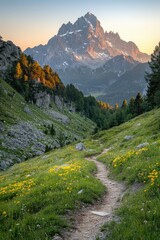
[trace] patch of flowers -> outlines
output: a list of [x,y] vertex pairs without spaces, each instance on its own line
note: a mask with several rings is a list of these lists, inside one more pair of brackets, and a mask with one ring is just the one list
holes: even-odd
[[22,193],[25,194],[31,190],[31,189],[35,184],[33,179],[27,179],[29,180],[18,181],[20,182],[15,182],[3,187],[0,187],[0,197],[15,195]]
[[141,148],[143,149],[135,150],[131,150],[126,153],[123,155],[115,157],[112,162],[113,167],[115,168],[119,166],[121,166],[126,162],[133,156],[135,155],[139,155],[143,152],[148,150],[148,148]]
[[79,172],[81,170],[82,166],[77,162],[69,162],[65,164],[60,166],[55,166],[49,169],[49,173],[56,173],[60,176],[62,176],[64,173],[65,175],[72,172]]

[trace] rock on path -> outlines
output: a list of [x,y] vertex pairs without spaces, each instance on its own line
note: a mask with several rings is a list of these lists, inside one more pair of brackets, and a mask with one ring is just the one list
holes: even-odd
[[[108,171],[106,170],[106,166],[102,163],[96,160],[96,157],[90,157],[92,158],[87,158],[88,161],[91,161],[95,163],[97,167],[97,172],[96,177],[106,186],[107,190],[107,192],[101,202],[81,211],[76,220],[75,226],[75,230],[72,231],[69,235],[65,237],[65,240],[96,240],[96,236],[100,233],[100,229],[103,224],[113,219],[113,211],[117,208],[119,207],[121,198],[122,197],[125,190],[125,186],[121,183],[115,181],[108,178]],[[102,153],[108,152],[106,148]]]

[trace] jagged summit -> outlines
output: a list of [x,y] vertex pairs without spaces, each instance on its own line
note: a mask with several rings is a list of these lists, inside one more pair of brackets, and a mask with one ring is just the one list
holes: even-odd
[[74,30],[75,31],[81,31],[79,30],[83,31],[86,28],[90,28],[95,29],[97,25],[98,22],[99,24],[99,22],[96,17],[92,14],[88,12],[88,13],[81,17],[77,19],[75,23],[73,25],[70,21],[66,24],[62,24],[62,25],[59,30],[57,35],[62,37],[62,35],[72,34]]
[[96,16],[89,12],[87,14],[86,13],[84,17],[91,25],[92,23],[92,25],[95,29],[97,22],[98,21]]

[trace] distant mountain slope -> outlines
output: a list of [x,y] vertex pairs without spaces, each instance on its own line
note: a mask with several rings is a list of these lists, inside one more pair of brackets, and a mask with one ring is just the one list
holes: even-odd
[[117,101],[120,105],[124,99],[125,99],[129,100],[131,97],[135,97],[138,92],[140,92],[143,94],[145,93],[147,86],[147,84],[144,77],[147,66],[147,64],[143,63],[144,64],[141,63],[137,65],[132,69],[128,71],[117,80],[119,81],[117,81],[111,85],[106,89],[106,93],[104,95],[98,96],[98,99],[104,101],[108,102],[114,106]]
[[72,83],[83,92],[83,93],[87,95],[91,93],[94,94],[99,93],[105,93],[106,90],[110,85],[119,80],[119,77],[128,71],[134,68],[134,67],[139,63],[132,58],[133,57],[127,56],[119,55],[115,57],[106,62],[105,63],[104,65],[95,69],[92,69],[86,66],[81,66],[69,67],[64,70],[59,70],[59,74],[61,78],[66,84],[68,83]]

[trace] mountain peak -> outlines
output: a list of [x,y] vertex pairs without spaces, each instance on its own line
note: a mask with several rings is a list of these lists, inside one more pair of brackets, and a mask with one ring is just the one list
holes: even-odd
[[93,18],[97,19],[97,17],[93,14],[91,12],[87,12],[84,16],[86,18]]
[[91,23],[94,28],[96,27],[97,21],[98,21],[96,16],[89,12],[87,12],[84,16],[84,17],[87,21]]
[[58,33],[58,35],[66,33],[68,31],[72,31],[73,26],[71,22],[70,21],[66,24],[62,24],[62,25],[59,30]]

